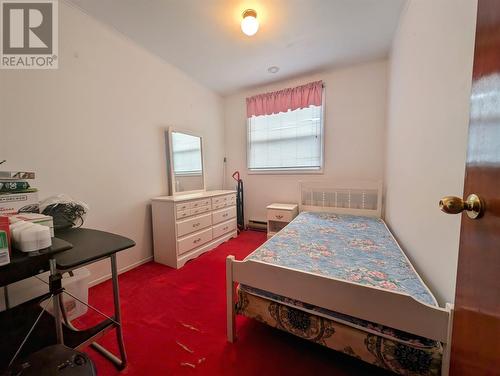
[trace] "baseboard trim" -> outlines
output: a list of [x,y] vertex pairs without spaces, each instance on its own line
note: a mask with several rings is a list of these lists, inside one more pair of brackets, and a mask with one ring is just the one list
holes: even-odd
[[[137,267],[153,260],[153,256],[150,256],[146,258],[134,263],[124,267],[118,270],[118,274],[121,274]],[[109,273],[105,275],[94,280],[89,282],[89,287],[91,287],[99,284],[107,280],[111,279],[111,273]]]

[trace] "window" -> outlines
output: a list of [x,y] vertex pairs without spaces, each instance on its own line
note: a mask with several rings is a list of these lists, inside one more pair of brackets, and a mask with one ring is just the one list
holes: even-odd
[[322,170],[323,152],[323,106],[312,105],[306,108],[291,110],[268,115],[253,116],[247,119],[247,161],[249,170],[256,172],[277,171],[318,171]]
[[176,175],[200,175],[202,172],[201,147],[201,142],[199,137],[177,132],[172,132],[172,150],[174,165],[174,171]]

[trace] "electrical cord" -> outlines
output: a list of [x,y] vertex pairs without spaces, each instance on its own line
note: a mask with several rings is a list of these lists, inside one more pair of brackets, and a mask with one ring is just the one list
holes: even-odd
[[84,217],[86,213],[86,209],[81,205],[77,203],[72,202],[70,203],[59,203],[48,205],[42,212],[42,214],[50,216],[53,218],[54,228],[57,229],[62,229],[72,227],[81,227],[84,222]]

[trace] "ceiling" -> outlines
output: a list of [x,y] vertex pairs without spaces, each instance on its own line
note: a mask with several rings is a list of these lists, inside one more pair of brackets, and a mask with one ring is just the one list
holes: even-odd
[[[358,63],[387,56],[405,0],[83,0],[68,0],[104,23],[110,25],[156,55],[177,67],[204,85],[223,95],[251,87],[321,70],[326,68]],[[243,34],[240,29],[241,13],[248,8],[257,10],[260,28],[256,35],[249,37]],[[271,74],[267,69],[271,66],[279,66],[279,73]]]

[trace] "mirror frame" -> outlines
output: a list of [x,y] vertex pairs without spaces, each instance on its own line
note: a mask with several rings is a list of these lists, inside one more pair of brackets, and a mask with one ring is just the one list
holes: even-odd
[[[166,165],[168,185],[168,195],[172,196],[204,192],[206,191],[205,168],[204,156],[203,137],[195,133],[190,131],[172,127],[170,125],[165,131],[166,158],[167,165]],[[201,162],[202,168],[202,179],[203,185],[202,189],[176,192],[175,185],[175,178],[173,162],[173,156],[172,133],[176,132],[182,133],[196,137],[200,137]]]

